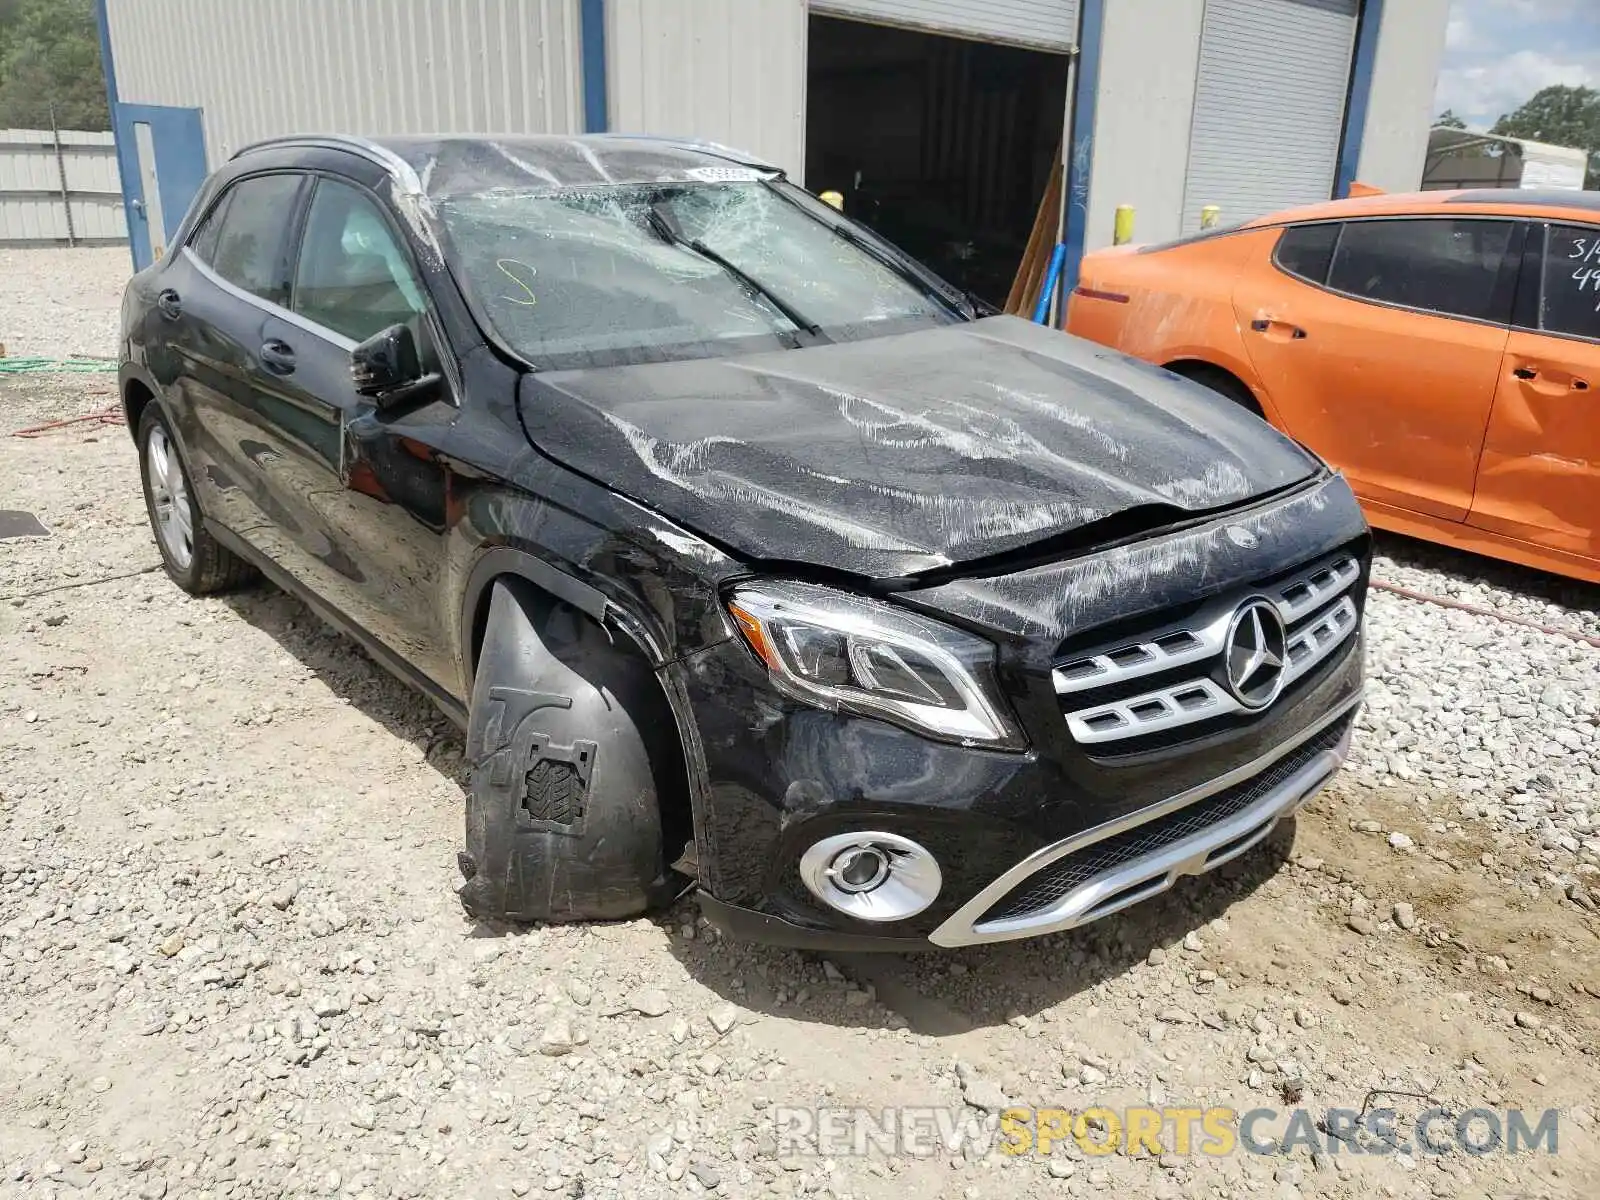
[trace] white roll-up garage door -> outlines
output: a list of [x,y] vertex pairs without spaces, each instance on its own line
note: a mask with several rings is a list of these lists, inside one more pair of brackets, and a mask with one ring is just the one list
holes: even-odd
[[812,0],[811,9],[819,14],[841,16],[975,38],[981,40],[1014,43],[1061,51],[1069,50],[1076,44],[1078,0]]
[[1360,0],[1206,0],[1182,227],[1187,234],[1199,229],[1201,208],[1218,204],[1226,225],[1287,207],[1328,199],[1332,193],[1347,103]]

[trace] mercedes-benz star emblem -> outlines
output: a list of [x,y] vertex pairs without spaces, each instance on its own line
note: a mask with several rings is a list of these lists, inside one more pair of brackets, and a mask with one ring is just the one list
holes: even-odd
[[1224,651],[1228,686],[1235,697],[1249,710],[1265,709],[1276,700],[1284,685],[1287,656],[1287,637],[1284,624],[1275,606],[1265,599],[1253,599],[1242,605],[1235,614],[1230,625]]
[[1253,549],[1260,543],[1257,535],[1250,530],[1240,525],[1231,525],[1226,528],[1226,536],[1237,546],[1243,549]]

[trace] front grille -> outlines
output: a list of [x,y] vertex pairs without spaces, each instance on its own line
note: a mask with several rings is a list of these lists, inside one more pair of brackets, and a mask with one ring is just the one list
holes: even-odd
[[1158,852],[1247,809],[1297,773],[1320,754],[1337,746],[1354,719],[1347,716],[1295,749],[1255,778],[1207,797],[1188,806],[1089,845],[1048,865],[1022,882],[986,912],[977,924],[1023,917],[1048,908],[1093,879],[1123,865]]
[[1052,677],[1071,736],[1082,745],[1097,746],[1124,742],[1254,711],[1228,685],[1225,657],[1230,631],[1241,605],[1257,595],[1274,607],[1285,628],[1285,657],[1280,694],[1321,665],[1358,628],[1357,586],[1362,569],[1353,555],[1340,553],[1248,594],[1212,602],[1191,618],[1153,630],[1142,637],[1125,638],[1101,650],[1069,656],[1053,668]]

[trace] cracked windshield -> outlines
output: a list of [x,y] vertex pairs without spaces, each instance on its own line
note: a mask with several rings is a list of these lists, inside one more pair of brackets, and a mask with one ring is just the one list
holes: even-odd
[[931,281],[860,243],[869,235],[839,227],[823,207],[797,191],[764,182],[625,186],[537,193],[492,193],[451,199],[440,206],[467,284],[498,334],[528,360],[547,367],[599,365],[698,357],[880,336],[960,319],[960,312]]

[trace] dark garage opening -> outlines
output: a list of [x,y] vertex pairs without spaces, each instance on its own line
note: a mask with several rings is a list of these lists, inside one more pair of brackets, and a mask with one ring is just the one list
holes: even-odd
[[814,194],[834,189],[844,197],[846,212],[878,231],[952,282],[997,305],[1004,303],[1025,248],[1062,138],[1069,59],[1062,55],[815,15],[809,18],[805,184]]

